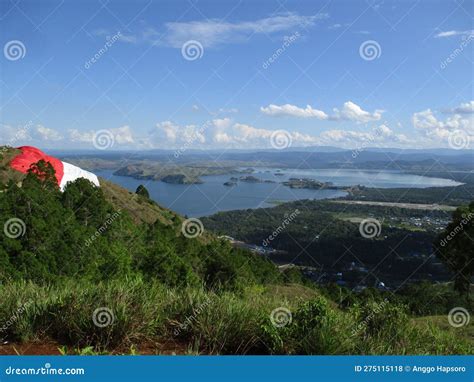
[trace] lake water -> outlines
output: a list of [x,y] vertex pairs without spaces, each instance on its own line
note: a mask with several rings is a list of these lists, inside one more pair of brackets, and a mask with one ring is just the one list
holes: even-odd
[[[390,188],[401,187],[421,188],[428,187],[455,186],[461,184],[448,179],[433,178],[407,174],[394,171],[364,170],[313,169],[307,170],[264,168],[256,168],[252,175],[263,180],[272,180],[278,183],[256,183],[238,182],[237,186],[231,187],[222,185],[232,176],[239,177],[233,174],[202,177],[204,184],[188,185],[170,184],[159,181],[139,180],[129,177],[113,175],[113,170],[98,170],[94,171],[97,175],[116,183],[133,192],[141,184],[145,185],[149,192],[151,198],[160,204],[183,215],[195,217],[210,215],[220,211],[267,207],[272,206],[275,202],[305,199],[323,199],[344,196],[345,192],[338,190],[326,190],[292,189],[279,183],[290,178],[308,178],[326,182],[331,182],[338,186],[364,185],[370,187]],[[279,176],[274,174],[284,174]]]

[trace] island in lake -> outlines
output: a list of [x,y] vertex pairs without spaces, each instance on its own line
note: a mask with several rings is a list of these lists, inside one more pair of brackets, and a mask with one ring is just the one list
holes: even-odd
[[[184,165],[169,164],[161,162],[148,162],[150,161],[130,164],[120,168],[114,172],[114,175],[134,177],[135,179],[154,180],[161,181],[172,184],[203,184],[201,176],[232,174],[240,174],[252,172],[254,169],[246,169],[240,170],[233,166],[222,166],[212,165],[204,163],[199,165]],[[232,177],[231,182],[237,181],[239,179]]]
[[301,188],[310,189],[314,189],[321,190],[319,189],[341,190],[345,190],[349,187],[343,186],[337,186],[330,182],[322,182],[317,180],[305,178],[291,178],[287,181],[282,182],[282,184],[291,188],[296,189],[303,189]]

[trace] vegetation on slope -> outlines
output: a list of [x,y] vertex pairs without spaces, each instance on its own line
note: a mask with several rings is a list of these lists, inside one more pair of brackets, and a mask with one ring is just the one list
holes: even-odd
[[[218,354],[473,354],[472,342],[454,337],[433,326],[426,327],[410,320],[406,304],[370,298],[347,305],[336,304],[313,288],[304,287],[296,275],[291,273],[291,279],[299,281],[299,285],[287,285],[290,274],[280,273],[272,263],[247,251],[235,249],[210,234],[204,240],[185,237],[182,232],[183,219],[150,202],[144,195],[134,195],[106,183],[99,189],[86,180],[80,179],[68,185],[63,193],[59,192],[52,168],[43,162],[38,162],[23,179],[21,187],[12,180],[3,185],[0,194],[0,223],[5,229],[0,241],[0,341],[15,342],[50,339],[71,349],[91,348],[95,352],[122,352],[149,344],[153,350],[158,343],[172,342],[180,352]],[[145,212],[132,215],[139,206],[152,209],[149,216]],[[20,230],[11,230],[11,219],[16,219]]]

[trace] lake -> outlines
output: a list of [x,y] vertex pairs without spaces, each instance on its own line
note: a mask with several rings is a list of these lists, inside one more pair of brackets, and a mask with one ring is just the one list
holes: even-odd
[[129,177],[113,175],[114,170],[98,170],[94,171],[97,175],[116,183],[133,192],[141,183],[148,189],[151,198],[160,204],[183,215],[194,217],[210,215],[220,211],[267,207],[273,206],[276,202],[306,199],[324,199],[345,196],[345,191],[336,190],[291,189],[279,183],[292,178],[308,178],[326,182],[331,182],[338,186],[364,185],[370,187],[390,188],[403,187],[419,188],[430,187],[455,186],[461,184],[452,180],[419,176],[393,171],[369,170],[312,169],[306,170],[292,169],[256,168],[252,175],[263,180],[271,180],[278,183],[258,183],[238,182],[237,186],[231,187],[222,185],[232,176],[240,176],[230,174],[226,175],[206,176],[201,177],[204,183],[191,185],[169,184],[161,181],[139,180]]

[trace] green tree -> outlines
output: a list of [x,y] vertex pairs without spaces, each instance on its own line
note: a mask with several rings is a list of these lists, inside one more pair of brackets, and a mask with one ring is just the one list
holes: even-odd
[[135,193],[146,198],[149,198],[150,196],[148,190],[143,185],[139,185],[137,188]]
[[457,208],[453,215],[452,221],[438,237],[435,243],[436,252],[439,257],[455,275],[454,284],[454,288],[460,293],[467,296],[469,295],[470,283],[472,277],[474,273],[474,212],[474,202],[471,202],[469,206],[464,206]]

